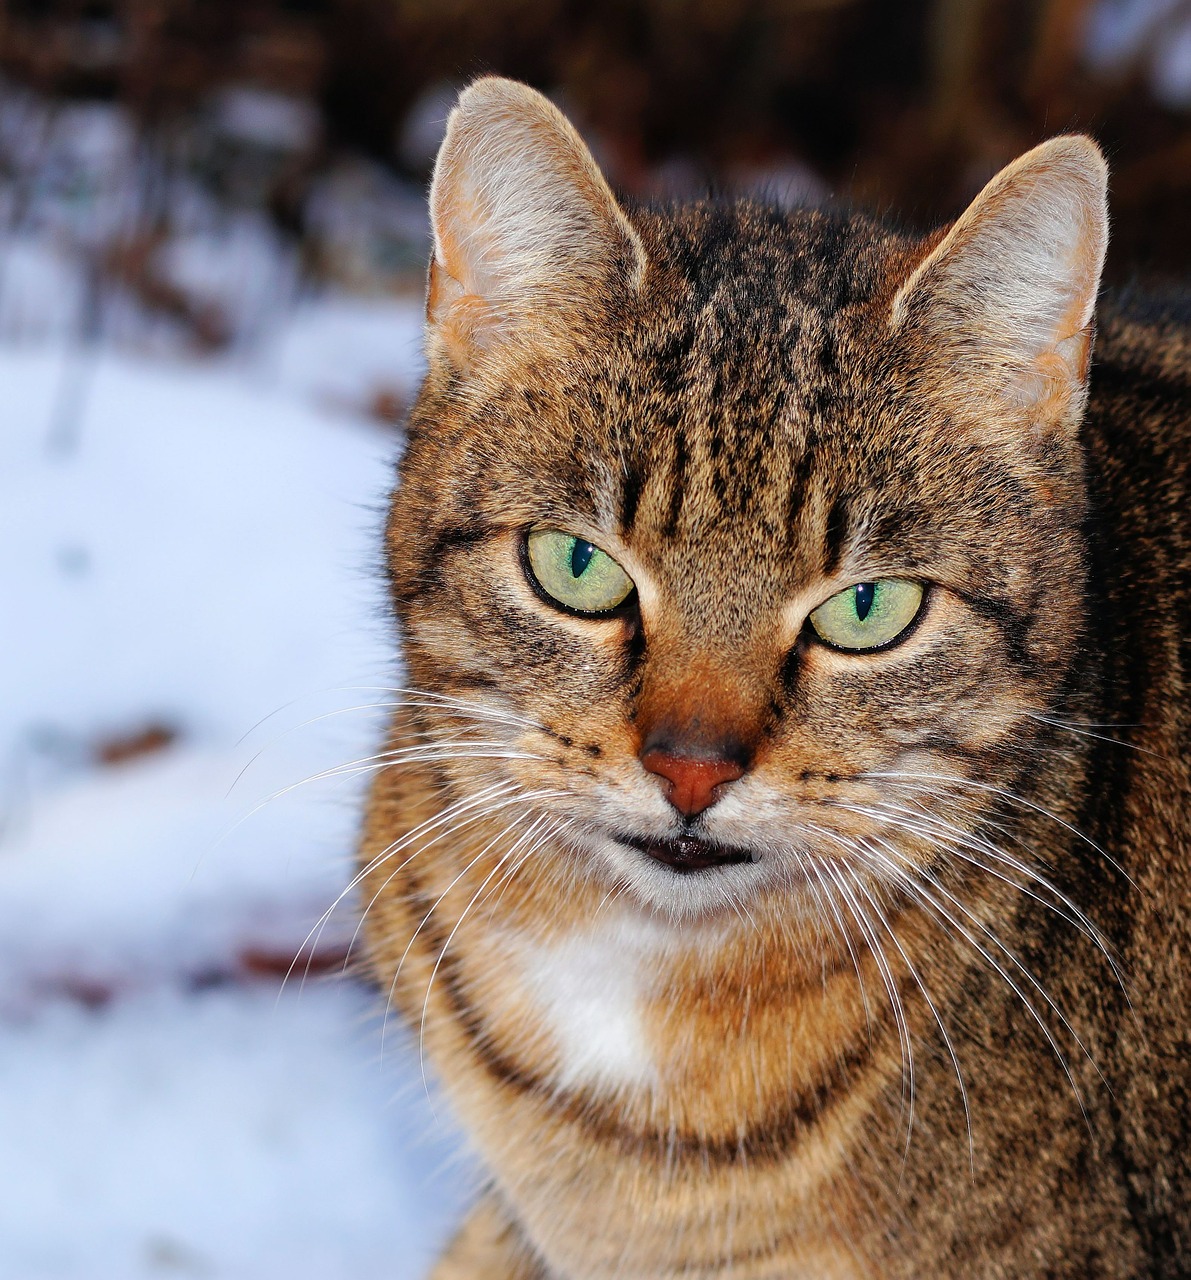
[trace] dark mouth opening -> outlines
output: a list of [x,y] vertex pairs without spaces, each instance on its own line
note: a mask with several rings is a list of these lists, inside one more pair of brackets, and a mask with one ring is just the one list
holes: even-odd
[[725,845],[690,835],[665,840],[645,839],[621,835],[619,840],[680,873],[685,873],[716,867],[760,861],[759,855],[748,849]]

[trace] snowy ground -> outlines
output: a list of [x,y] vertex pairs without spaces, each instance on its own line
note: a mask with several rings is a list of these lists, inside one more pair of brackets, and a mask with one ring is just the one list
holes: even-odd
[[280,985],[280,974],[348,880],[361,771],[296,783],[368,755],[396,673],[377,572],[379,518],[399,442],[359,412],[381,390],[407,396],[417,376],[417,306],[326,298],[302,305],[255,354],[192,362],[73,347],[59,337],[0,348],[0,1280],[111,1280],[156,1276],[306,1280],[418,1277],[466,1197],[469,1178],[445,1119],[434,1116],[414,1053],[390,1025],[382,1053],[377,1001],[364,985],[334,976],[354,923],[350,902],[334,913],[320,939],[313,977]]

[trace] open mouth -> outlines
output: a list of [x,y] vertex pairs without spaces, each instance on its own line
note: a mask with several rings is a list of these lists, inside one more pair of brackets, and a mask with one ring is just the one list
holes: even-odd
[[666,840],[642,839],[620,835],[621,842],[634,848],[681,874],[715,867],[760,861],[759,856],[749,849],[724,845],[690,835]]

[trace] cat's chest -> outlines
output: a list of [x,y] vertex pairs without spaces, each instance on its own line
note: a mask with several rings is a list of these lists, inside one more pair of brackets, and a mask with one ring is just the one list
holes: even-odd
[[658,1089],[667,1074],[668,1048],[658,1033],[658,1003],[675,960],[676,940],[665,927],[623,917],[611,917],[560,935],[542,937],[506,934],[499,944],[506,960],[502,995],[493,1011],[502,1037],[511,1042],[518,1058],[533,1060],[537,1075],[545,1075],[556,1088],[609,1094]]
[[650,1007],[653,990],[649,966],[651,950],[646,939],[626,940],[620,932],[598,930],[523,948],[522,977],[527,1002],[552,1043],[556,1083],[564,1087],[617,1089],[656,1086],[658,1071],[657,1052],[650,1031]]

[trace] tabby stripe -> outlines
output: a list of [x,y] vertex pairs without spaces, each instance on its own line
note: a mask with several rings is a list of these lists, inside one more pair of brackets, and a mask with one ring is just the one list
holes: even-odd
[[437,531],[425,558],[435,565],[446,552],[483,541],[492,535],[493,530],[485,525],[471,523],[445,526]]
[[424,594],[432,594],[440,591],[443,585],[441,569],[444,556],[454,549],[479,543],[492,536],[493,530],[489,527],[472,524],[447,526],[440,530],[422,556],[418,576],[408,588],[400,591],[393,590],[398,603],[408,606]]
[[848,537],[850,524],[849,516],[850,508],[850,499],[845,495],[840,495],[834,501],[829,512],[824,532],[824,550],[823,555],[824,575],[829,578],[834,577],[839,568]]
[[634,526],[644,485],[644,478],[639,467],[634,465],[627,468],[621,495],[620,525],[624,533],[630,533]]
[[672,466],[670,504],[663,530],[666,537],[673,537],[677,530],[683,502],[687,467],[690,459],[688,445],[685,434],[681,427],[675,427],[675,451]]
[[1037,674],[1038,666],[1029,655],[1028,636],[1032,619],[1028,614],[1004,600],[972,595],[966,597],[969,604],[978,615],[995,624],[1001,632],[1011,662],[1025,674],[1032,675]]
[[787,517],[787,529],[790,534],[794,534],[801,510],[806,502],[807,492],[816,467],[817,451],[820,442],[818,433],[812,429],[808,433],[803,451],[793,466],[789,481]]

